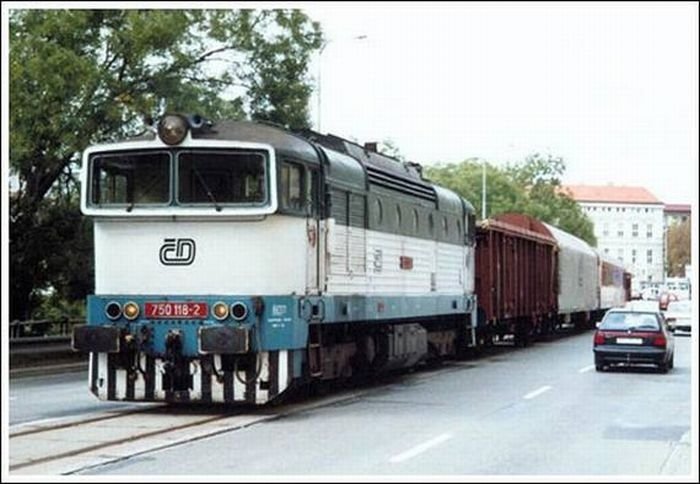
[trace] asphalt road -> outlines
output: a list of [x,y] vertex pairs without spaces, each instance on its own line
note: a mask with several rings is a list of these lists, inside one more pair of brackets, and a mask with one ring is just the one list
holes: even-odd
[[[373,386],[356,399],[295,414],[90,470],[89,474],[190,475],[532,475],[585,476],[590,475],[636,476],[690,473],[691,448],[689,434],[691,426],[691,338],[677,336],[675,367],[668,375],[640,369],[597,373],[593,368],[590,332],[527,348],[497,352],[492,356],[392,377],[382,385]],[[85,376],[35,378],[10,383],[11,422],[106,409],[111,404],[99,403],[87,394]],[[47,411],[46,401],[54,408]]]
[[87,371],[77,371],[61,374],[15,378],[11,379],[9,385],[9,425],[14,425],[43,422],[111,410],[118,409],[141,408],[141,405],[136,404],[113,402],[102,402],[96,399],[88,390],[88,376]]

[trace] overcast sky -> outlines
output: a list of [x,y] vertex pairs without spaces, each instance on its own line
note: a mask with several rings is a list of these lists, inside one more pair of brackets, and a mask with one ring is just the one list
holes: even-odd
[[[324,48],[321,58],[321,130],[364,142],[391,139],[408,159],[428,165],[437,162],[455,162],[478,156],[498,164],[521,160],[529,153],[540,151],[563,157],[567,164],[564,183],[633,185],[645,187],[665,203],[692,203],[698,198],[698,5],[693,3],[675,4],[441,4],[365,5],[304,5],[305,12],[320,23],[330,43]],[[310,71],[315,79],[318,75],[318,55]],[[312,120],[317,123],[316,99],[312,99]]]

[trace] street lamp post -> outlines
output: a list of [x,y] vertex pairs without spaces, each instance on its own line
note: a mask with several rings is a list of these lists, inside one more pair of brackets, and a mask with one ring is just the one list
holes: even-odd
[[[332,39],[328,39],[323,42],[319,50],[318,64],[317,89],[317,119],[316,128],[318,132],[321,132],[321,91],[322,85],[321,81],[322,67],[321,68],[322,60],[322,55],[325,49],[332,41]],[[367,35],[361,35],[352,37],[348,40],[363,40],[367,38]]]

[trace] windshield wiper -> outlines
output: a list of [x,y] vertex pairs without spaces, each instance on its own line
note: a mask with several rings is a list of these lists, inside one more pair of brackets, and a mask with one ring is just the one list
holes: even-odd
[[221,211],[221,206],[217,202],[214,196],[198,170],[193,163],[192,167],[195,174],[202,185],[206,191],[207,195],[214,205],[217,212]]

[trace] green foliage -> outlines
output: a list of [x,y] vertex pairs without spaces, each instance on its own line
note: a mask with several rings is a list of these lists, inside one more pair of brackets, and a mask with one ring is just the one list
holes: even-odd
[[397,144],[393,140],[389,139],[385,139],[384,141],[380,143],[378,151],[382,154],[396,159],[403,162],[406,161],[405,156],[401,153],[399,148]]
[[75,170],[83,150],[94,142],[116,139],[142,130],[144,119],[154,119],[166,112],[197,112],[211,119],[254,117],[297,128],[309,126],[307,106],[311,90],[306,75],[309,56],[322,42],[319,26],[297,10],[81,10],[13,10],[10,14],[10,171],[19,178],[19,190],[12,195],[10,208],[11,292],[12,319],[28,319],[42,289],[54,288],[63,298],[81,297],[91,289],[84,284],[93,267],[87,250],[91,227],[79,215]]
[[482,160],[472,158],[458,164],[450,164],[442,166],[430,167],[425,168],[426,176],[437,184],[444,186],[458,193],[470,202],[474,206],[477,217],[482,215],[482,179],[485,165],[487,186],[486,195],[486,218],[513,211],[522,212],[527,209],[528,200],[524,191],[502,170]]
[[553,225],[582,239],[595,247],[596,241],[593,230],[593,224],[577,203],[561,191],[560,176],[565,172],[565,164],[562,158],[535,154],[527,157],[523,162],[500,169],[482,160],[472,158],[458,164],[441,165],[425,168],[426,176],[436,183],[453,190],[468,200],[474,205],[477,216],[482,216],[482,180],[484,165],[486,173],[486,218],[492,217],[503,213],[514,212],[526,214]]
[[668,263],[667,272],[670,277],[685,277],[685,266],[691,262],[690,252],[691,250],[691,228],[690,219],[683,222],[671,225],[668,229],[667,237],[668,247]]

